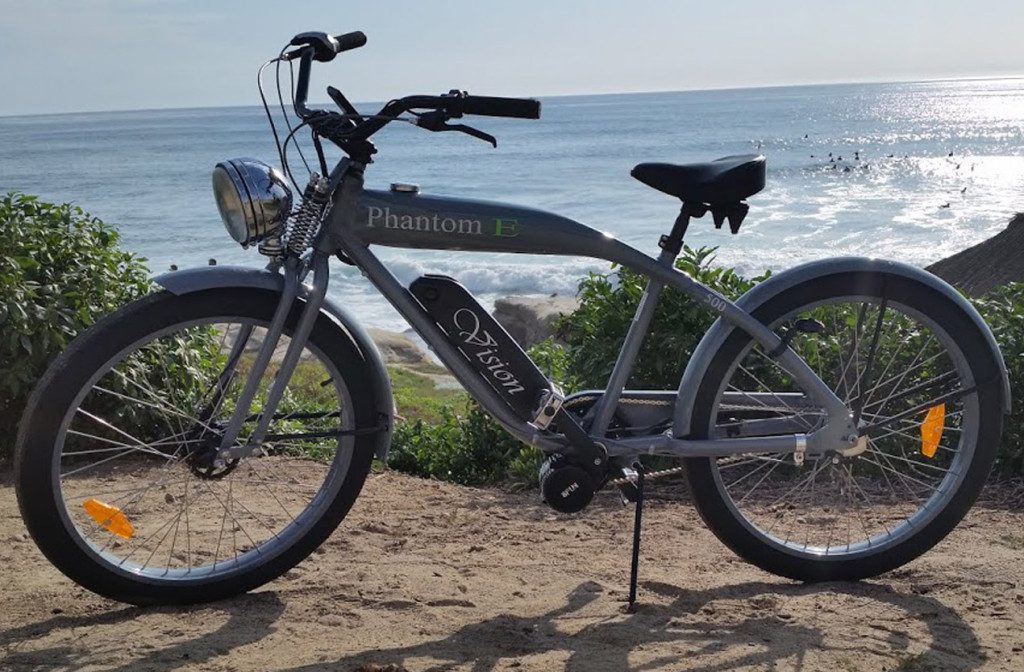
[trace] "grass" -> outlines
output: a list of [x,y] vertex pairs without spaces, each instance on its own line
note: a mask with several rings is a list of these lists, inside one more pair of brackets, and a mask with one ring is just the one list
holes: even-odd
[[[388,371],[392,384],[398,414],[405,420],[411,422],[418,420],[433,423],[441,420],[443,407],[448,406],[461,410],[468,399],[467,393],[460,388],[436,387],[436,377],[399,366],[389,366]],[[330,378],[325,368],[317,361],[299,361],[289,382],[288,394],[294,405],[303,406],[303,410],[321,410],[336,403],[334,389],[322,384]],[[238,366],[240,379],[250,370],[254,356],[249,355],[242,358]],[[269,381],[276,369],[276,363],[271,366],[266,375]],[[254,412],[257,412],[262,397],[254,400]],[[447,372],[438,366],[438,373]]]
[[407,421],[423,420],[428,423],[435,423],[441,420],[443,406],[462,408],[469,396],[460,388],[453,389],[437,387],[433,378],[401,367],[390,366],[388,370],[392,381],[393,391],[398,414]]

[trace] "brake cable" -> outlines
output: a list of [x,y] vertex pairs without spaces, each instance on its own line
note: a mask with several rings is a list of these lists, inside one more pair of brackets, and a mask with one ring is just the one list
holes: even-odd
[[282,166],[282,170],[287,171],[284,154],[275,123],[272,116],[264,91],[262,79],[263,71],[272,63],[279,61],[280,57],[266,61],[259,69],[257,76],[257,81],[258,91],[268,120]]
[[[281,49],[278,61],[276,65],[276,85],[279,101],[279,105],[287,127],[290,133],[292,129],[289,119],[288,113],[284,105],[280,77],[280,66],[287,46]],[[289,89],[293,104],[294,106],[294,90],[295,84],[293,63],[289,59],[288,63],[289,71]],[[296,140],[295,144],[305,167],[308,173],[311,172],[309,164],[300,146]]]

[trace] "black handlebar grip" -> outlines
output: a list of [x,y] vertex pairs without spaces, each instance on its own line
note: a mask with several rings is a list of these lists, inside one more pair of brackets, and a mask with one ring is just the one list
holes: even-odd
[[487,116],[519,118],[528,119],[540,119],[541,103],[533,99],[527,99],[477,96],[469,95],[462,100],[462,110],[464,114]]
[[335,36],[334,37],[338,44],[336,53],[338,53],[359,48],[363,46],[367,43],[367,37],[361,30]]

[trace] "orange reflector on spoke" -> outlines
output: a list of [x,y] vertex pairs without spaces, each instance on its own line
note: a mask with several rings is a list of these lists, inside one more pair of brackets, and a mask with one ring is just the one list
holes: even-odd
[[935,455],[940,442],[944,429],[944,421],[946,413],[945,408],[945,404],[942,403],[930,408],[920,428],[922,445],[921,446],[921,453],[928,458],[933,458]]
[[88,498],[83,502],[83,506],[88,514],[100,525],[112,533],[127,539],[134,535],[134,528],[123,512],[118,507],[110,505],[93,498]]

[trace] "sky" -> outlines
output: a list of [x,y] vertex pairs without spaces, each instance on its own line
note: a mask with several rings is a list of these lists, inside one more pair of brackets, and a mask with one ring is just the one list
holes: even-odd
[[378,101],[413,93],[434,94],[458,88],[482,95],[529,96],[718,88],[854,81],[892,81],[1024,74],[1024,50],[1019,47],[1024,8],[1022,0],[716,0],[707,3],[688,0],[516,0],[509,2],[454,0],[303,1],[229,0],[0,0],[0,115],[103,110],[258,105],[254,72],[296,33],[312,29],[338,33],[359,29],[368,34],[368,45],[315,69],[314,93],[333,83],[356,101]]

